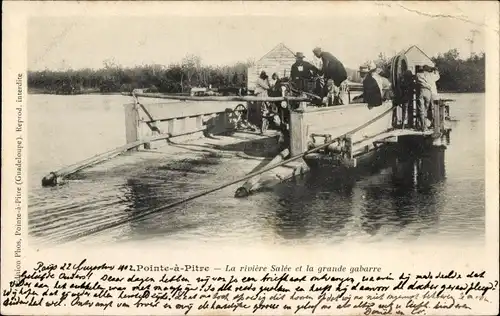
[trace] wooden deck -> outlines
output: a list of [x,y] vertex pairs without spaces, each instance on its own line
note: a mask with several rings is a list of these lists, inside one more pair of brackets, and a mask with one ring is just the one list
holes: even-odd
[[[190,178],[195,177],[197,186],[201,191],[232,181],[260,169],[279,153],[278,133],[269,130],[265,135],[249,132],[237,132],[230,136],[222,136],[206,137],[192,140],[180,141],[173,140],[170,142],[151,150],[141,150],[131,151],[99,164],[85,169],[67,177],[68,181],[88,178],[94,180],[109,177],[153,177],[177,185],[187,174]],[[276,168],[263,174],[259,186],[268,188],[280,182],[306,171],[307,167],[303,160],[297,160]],[[235,192],[238,185],[231,186]]]

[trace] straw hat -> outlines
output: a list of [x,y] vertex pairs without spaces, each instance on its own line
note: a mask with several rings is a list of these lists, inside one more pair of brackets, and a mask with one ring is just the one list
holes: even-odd
[[372,61],[371,61],[367,63],[361,66],[360,65],[359,72],[362,73],[366,73],[373,72],[377,70],[377,68],[376,64]]
[[363,74],[364,73],[368,73],[370,69],[369,68],[368,66],[364,65],[363,65],[359,67],[359,72]]

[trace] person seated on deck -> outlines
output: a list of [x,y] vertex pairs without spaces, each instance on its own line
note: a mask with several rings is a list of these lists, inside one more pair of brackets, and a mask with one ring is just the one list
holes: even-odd
[[336,102],[336,98],[338,98],[339,90],[341,90],[337,87],[336,87],[332,79],[328,79],[326,83],[327,93],[327,94],[323,99],[323,105],[328,106],[333,106]]
[[367,65],[360,67],[360,74],[362,78],[363,87],[363,91],[362,96],[355,97],[353,101],[357,102],[361,101],[362,102],[368,103],[368,109],[382,105],[383,102],[392,99],[392,89],[390,81],[386,78],[380,75],[381,70],[372,62]]
[[417,68],[417,95],[418,93],[417,99],[418,119],[419,127],[421,131],[426,131],[427,127],[426,120],[426,116],[428,115],[428,111],[432,101],[432,91],[436,81],[438,78],[435,73],[431,71],[431,67],[425,65],[425,66]]

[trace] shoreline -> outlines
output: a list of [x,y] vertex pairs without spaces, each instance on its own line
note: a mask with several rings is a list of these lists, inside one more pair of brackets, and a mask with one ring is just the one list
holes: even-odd
[[[86,91],[77,93],[69,94],[60,94],[53,92],[42,91],[32,90],[28,90],[28,95],[53,95],[68,96],[89,95],[122,95],[122,92],[106,92],[90,91]],[[439,94],[483,94],[487,92],[483,91],[476,91],[472,92],[466,91],[467,92],[461,91],[438,91]],[[161,93],[164,94],[173,94],[171,93]]]
[[123,93],[119,92],[109,92],[89,91],[84,91],[76,93],[65,94],[53,92],[45,91],[34,89],[32,90],[28,90],[28,95],[54,95],[67,96],[88,95],[120,95]]

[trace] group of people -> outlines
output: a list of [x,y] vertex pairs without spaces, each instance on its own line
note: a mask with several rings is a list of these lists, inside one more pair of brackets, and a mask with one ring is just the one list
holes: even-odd
[[[322,67],[319,68],[305,60],[305,55],[301,52],[296,52],[295,57],[296,61],[291,67],[288,81],[294,89],[316,96],[317,104],[328,105],[336,105],[343,104],[340,93],[347,85],[347,73],[342,63],[330,53],[324,52],[318,47],[312,51],[317,58],[321,59]],[[258,96],[264,97],[271,96],[282,96],[282,83],[284,79],[280,78],[279,73],[273,73],[270,81],[266,72],[262,71],[257,79],[256,86],[254,93]],[[279,110],[279,105],[266,102],[260,102],[260,114],[263,119],[263,126],[265,126],[270,119],[274,124],[285,131],[287,127],[289,113],[287,111]],[[269,106],[276,107],[270,110]]]
[[[321,48],[317,47],[312,52],[322,63],[321,69],[310,63],[305,60],[305,56],[301,51],[295,54],[296,62],[291,66],[290,73],[290,80],[294,87],[301,91],[311,91],[320,98],[324,104],[327,100],[331,100],[330,104],[342,104],[343,102],[339,95],[343,87],[346,86],[347,73],[343,64],[334,56],[328,52],[324,52]],[[260,96],[264,96],[274,89],[279,89],[279,85],[281,80],[277,73],[272,74],[272,83],[269,82],[266,72],[262,71],[257,81],[255,93]],[[310,87],[311,83],[314,86]]]
[[[416,92],[418,117],[417,118],[418,127],[424,132],[427,128],[427,120],[430,120],[430,128],[433,124],[432,105],[439,101],[436,83],[440,78],[437,68],[426,65],[422,67],[417,67],[415,81],[412,71],[408,70],[403,74],[401,85],[402,96],[401,103],[406,104],[413,101],[413,93]],[[380,105],[384,102],[393,98],[393,88],[389,79],[381,75],[382,70],[373,63],[367,65],[361,66],[359,71],[362,79],[363,87],[363,91],[362,95],[354,98],[353,102],[367,102],[369,109]],[[406,115],[406,110],[404,107],[402,115]]]
[[[318,67],[306,61],[303,53],[299,52],[295,54],[296,61],[290,68],[290,81],[295,88],[300,91],[308,91],[317,97],[322,105],[341,105],[345,103],[340,93],[347,90],[347,73],[343,64],[329,52],[325,52],[319,46],[311,52],[322,61],[322,66]],[[430,120],[432,126],[432,104],[438,101],[436,82],[440,77],[437,69],[429,66],[417,67],[416,82],[412,73],[408,70],[403,77],[403,90],[409,90],[404,95],[411,96],[415,87],[417,94],[418,115],[419,127],[423,130],[427,129],[426,119]],[[393,89],[389,79],[381,75],[382,70],[372,62],[360,67],[359,71],[362,79],[363,87],[363,94],[353,99],[354,102],[359,101],[367,103],[369,108],[381,105],[385,101],[393,99]],[[270,81],[265,71],[262,71],[256,83],[255,94],[259,96],[280,96],[282,78],[277,73],[273,73]],[[269,110],[264,102],[261,109],[262,116],[266,116]],[[402,102],[409,102],[408,100]]]

